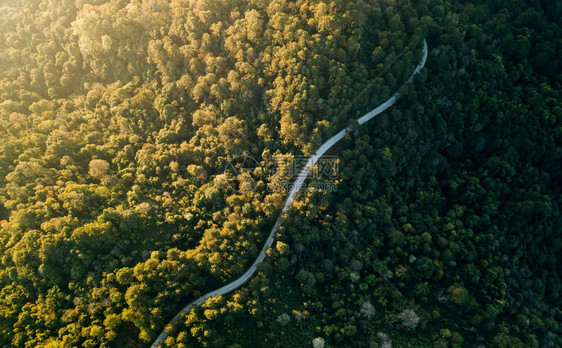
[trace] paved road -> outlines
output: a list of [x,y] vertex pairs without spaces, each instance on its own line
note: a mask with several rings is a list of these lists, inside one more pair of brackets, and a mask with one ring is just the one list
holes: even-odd
[[[324,154],[329,149],[344,137],[349,130],[347,128],[342,130],[323,144],[320,147],[314,155],[310,156],[306,166],[301,170],[293,184],[290,192],[286,199],[283,209],[269,235],[267,240],[260,253],[252,265],[242,276],[218,289],[212,291],[200,297],[182,309],[172,320],[172,322],[181,319],[188,313],[191,308],[201,305],[206,300],[212,297],[229,293],[245,284],[253,275],[256,271],[259,264],[263,261],[266,251],[272,244],[274,240],[274,236],[282,223],[284,214],[291,205],[297,192],[301,189],[303,184],[309,173],[309,167],[313,167]],[[374,109],[357,120],[360,125],[365,123],[384,111],[394,104],[401,95],[396,93],[386,101]],[[427,42],[423,40],[423,56],[421,61],[409,78],[406,83],[412,82],[415,75],[419,73],[426,63],[428,52]],[[168,336],[164,329],[151,346],[155,348]]]

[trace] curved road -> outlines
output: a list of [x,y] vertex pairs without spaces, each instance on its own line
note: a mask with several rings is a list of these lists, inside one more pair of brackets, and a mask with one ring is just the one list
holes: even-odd
[[[314,155],[310,156],[306,166],[301,170],[293,184],[290,192],[286,199],[283,209],[270,233],[266,242],[258,256],[252,265],[242,276],[220,288],[203,295],[192,302],[182,309],[171,321],[172,322],[180,319],[192,308],[201,304],[207,299],[212,297],[229,293],[245,284],[253,275],[256,271],[259,264],[263,261],[266,251],[273,243],[275,234],[279,228],[283,220],[283,215],[292,204],[296,193],[301,189],[303,184],[309,173],[309,167],[313,167],[324,154],[329,149],[344,137],[349,129],[347,128],[342,130],[324,143],[320,147]],[[374,109],[357,120],[360,126],[384,111],[394,104],[401,95],[397,92],[386,101]],[[419,73],[424,66],[426,62],[428,54],[428,47],[424,38],[423,45],[423,56],[421,61],[410,76],[406,83],[412,82],[415,75]],[[163,330],[150,348],[156,348],[167,336],[167,332]]]

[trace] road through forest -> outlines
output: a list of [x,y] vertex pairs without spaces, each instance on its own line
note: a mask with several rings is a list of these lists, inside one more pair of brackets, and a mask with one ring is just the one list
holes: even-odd
[[[284,206],[261,251],[249,269],[243,275],[218,289],[212,291],[201,296],[183,308],[171,321],[172,322],[181,319],[192,308],[201,304],[207,299],[212,297],[229,293],[245,284],[255,273],[259,264],[263,261],[266,251],[273,243],[275,234],[283,222],[283,217],[288,208],[292,205],[295,195],[302,187],[309,173],[309,168],[314,166],[317,162],[325,153],[329,149],[343,138],[350,129],[346,127],[321,145],[314,155],[310,156],[305,167],[300,171],[292,185],[292,188],[287,197]],[[360,126],[394,105],[401,95],[397,92],[384,102],[366,114],[356,120]],[[408,79],[405,84],[412,82],[415,75],[418,74],[425,65],[428,54],[428,47],[424,38],[423,45],[423,54],[422,59]],[[150,347],[155,348],[164,341],[167,335],[164,329]]]

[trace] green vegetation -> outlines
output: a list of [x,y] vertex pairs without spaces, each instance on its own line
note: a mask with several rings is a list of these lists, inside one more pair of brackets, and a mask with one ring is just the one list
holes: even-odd
[[[396,106],[358,130],[341,145],[337,192],[307,191],[292,207],[257,276],[231,295],[208,300],[172,328],[165,346],[254,347],[346,347],[423,346],[450,347],[553,347],[562,345],[560,286],[562,147],[561,63],[562,41],[560,1],[406,0],[356,1],[79,0],[75,1],[17,0],[0,5],[0,346],[29,347],[115,347],[149,345],[182,305],[242,274],[255,258],[282,205],[284,194],[267,189],[278,179],[257,171],[240,173],[236,188],[223,172],[228,161],[243,152],[261,160],[265,168],[272,155],[309,154],[327,137],[391,95],[406,79],[419,59],[421,38],[425,37],[431,47],[427,65]],[[350,109],[345,108],[381,70],[412,44]],[[258,179],[254,190],[243,190],[253,176]]]

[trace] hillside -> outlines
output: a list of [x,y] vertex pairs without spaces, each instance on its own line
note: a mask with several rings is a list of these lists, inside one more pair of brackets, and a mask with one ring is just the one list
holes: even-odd
[[[329,154],[337,165],[333,174],[316,175],[290,208],[256,276],[232,294],[208,300],[172,328],[164,346],[257,347],[402,347],[545,347],[562,345],[560,299],[562,118],[560,1],[448,1],[442,0],[296,1],[80,0],[76,1],[16,0],[0,4],[0,345],[18,347],[101,347],[148,346],[184,304],[237,278],[252,264],[280,213],[292,175],[276,160],[305,158],[337,131],[350,125],[353,131]],[[425,38],[429,46],[428,62],[413,83],[400,88],[401,100],[361,129],[351,121],[389,98],[405,82],[422,55],[420,42]],[[239,158],[255,160],[250,171]]]

